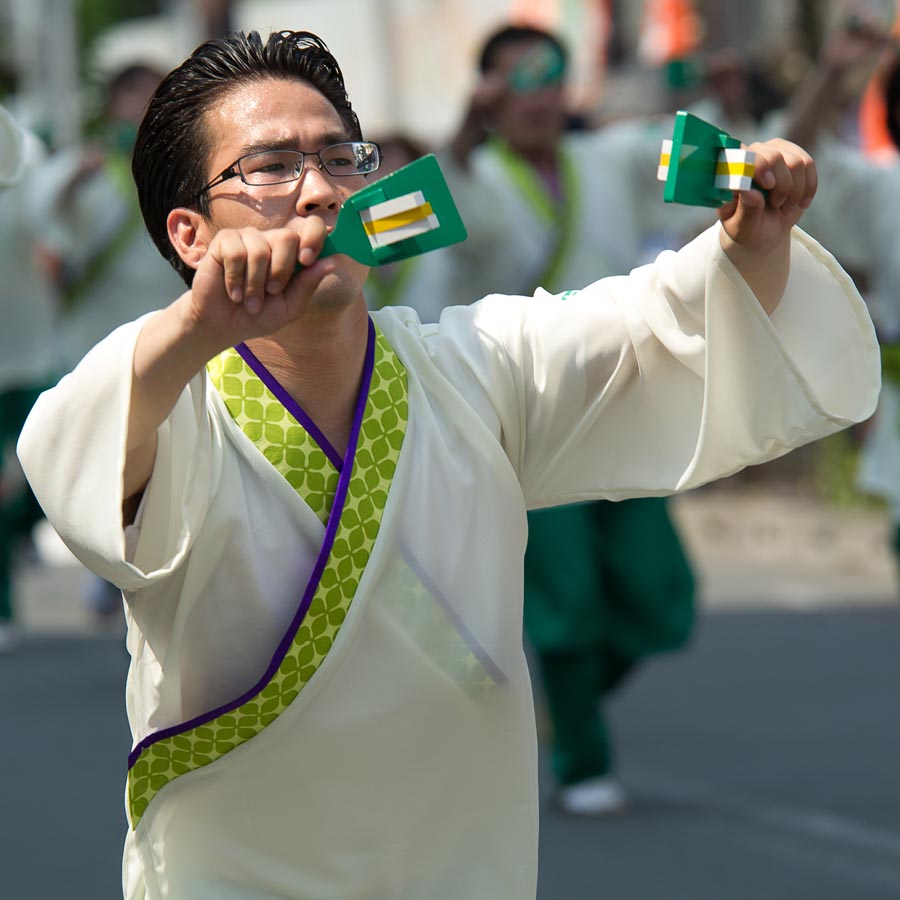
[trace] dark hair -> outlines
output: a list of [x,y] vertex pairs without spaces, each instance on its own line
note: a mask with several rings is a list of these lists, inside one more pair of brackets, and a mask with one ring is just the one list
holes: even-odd
[[488,37],[482,47],[478,64],[480,73],[484,74],[494,68],[497,64],[496,57],[503,47],[527,42],[542,41],[551,44],[559,53],[564,65],[568,66],[568,53],[566,47],[559,38],[549,32],[531,26],[521,25],[511,25],[503,27]]
[[158,249],[189,286],[195,271],[183,262],[168,239],[166,220],[170,210],[180,207],[193,208],[208,216],[210,211],[207,195],[199,195],[207,176],[202,163],[212,151],[203,118],[222,96],[237,85],[271,77],[308,82],[332,104],[347,128],[349,139],[362,139],[359,121],[350,104],[339,65],[322,40],[312,33],[301,31],[272,32],[264,45],[258,32],[236,33],[201,44],[182,64],[163,79],[150,102],[138,131],[131,167],[146,228]]

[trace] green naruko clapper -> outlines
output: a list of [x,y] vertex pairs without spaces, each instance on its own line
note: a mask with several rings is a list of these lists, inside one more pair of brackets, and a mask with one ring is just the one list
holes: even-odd
[[[717,208],[733,199],[733,191],[715,186],[716,168],[720,151],[724,149],[740,149],[741,142],[715,126],[688,112],[679,111],[676,115],[670,156],[664,191],[664,201],[674,203]],[[767,197],[769,193],[754,181],[752,187]]]
[[368,185],[350,196],[341,206],[334,230],[326,238],[320,258],[335,254],[344,254],[368,266],[380,266],[463,241],[468,235],[435,156],[429,154]]

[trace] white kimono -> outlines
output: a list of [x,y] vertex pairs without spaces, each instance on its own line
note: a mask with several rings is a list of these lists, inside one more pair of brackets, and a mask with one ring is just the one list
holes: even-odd
[[597,497],[616,498],[680,491],[773,457],[871,414],[879,388],[878,353],[872,326],[853,284],[820,247],[796,230],[787,295],[770,320],[720,248],[715,227],[679,253],[666,253],[654,264],[558,297],[494,298],[444,311],[439,325],[424,326],[410,309],[375,312],[364,382],[347,458],[340,460],[298,408],[290,415],[248,357],[226,352],[190,382],[159,434],[157,459],[136,525],[125,535],[120,525],[121,485],[132,354],[140,322],[118,329],[36,405],[18,446],[25,470],[50,519],[78,558],[125,590],[132,662],[126,692],[135,744],[129,781],[124,884],[128,899],[529,900],[536,890],[538,804],[535,733],[530,685],[521,643],[522,564],[527,509]]

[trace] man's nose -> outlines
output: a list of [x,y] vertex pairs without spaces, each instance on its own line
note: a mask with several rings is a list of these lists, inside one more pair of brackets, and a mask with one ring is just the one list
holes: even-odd
[[324,169],[320,160],[313,156],[304,161],[304,167],[299,180],[300,188],[298,195],[297,207],[298,213],[308,212],[318,209],[325,208],[336,211],[341,205],[341,196],[332,179]]

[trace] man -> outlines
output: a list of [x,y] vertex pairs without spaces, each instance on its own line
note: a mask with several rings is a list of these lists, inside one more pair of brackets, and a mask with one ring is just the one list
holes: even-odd
[[377,148],[364,141],[336,62],[313,34],[283,32],[263,43],[255,33],[208,42],[162,82],[141,125],[133,168],[149,233],[191,287],[164,310],[117,330],[36,405],[19,445],[23,466],[51,520],[83,561],[126,592],[131,660],[127,700],[135,744],[130,760],[124,887],[128,898],[529,898],[535,893],[537,830],[536,746],[530,686],[521,643],[522,562],[526,506],[687,488],[867,416],[878,389],[877,351],[861,301],[832,259],[792,227],[815,191],[814,163],[800,149],[782,142],[760,145],[760,176],[772,203],[749,195],[723,212],[723,227],[630,277],[600,283],[567,298],[499,298],[445,312],[441,326],[422,326],[410,310],[365,311],[365,268],[343,255],[317,259],[341,204],[378,166]]
[[[503,26],[486,39],[479,55],[480,77],[456,134],[440,159],[470,236],[468,241],[422,258],[420,277],[436,288],[408,298],[426,318],[439,317],[432,304],[450,305],[497,291],[531,294],[539,287],[556,294],[608,276],[624,274],[641,263],[648,243],[681,244],[675,234],[702,230],[715,220],[712,210],[665,205],[659,184],[648,175],[655,170],[664,133],[661,122],[637,122],[574,132],[569,129],[566,96],[567,49],[556,36],[531,26]],[[694,621],[694,577],[663,497],[640,497],[617,503],[604,501],[529,512],[525,571],[525,630],[534,653],[552,733],[552,766],[558,785],[555,800],[561,810],[581,816],[620,813],[627,796],[616,775],[614,744],[603,710],[610,696],[648,655],[681,647],[690,637]]]
[[[663,120],[634,120],[591,129],[571,130],[566,89],[568,50],[555,35],[530,26],[503,26],[485,39],[478,57],[478,77],[458,126],[439,159],[469,232],[469,240],[428,256],[422,265],[441,265],[444,290],[421,302],[420,316],[436,321],[443,306],[455,304],[460,296],[477,298],[493,292],[531,292],[537,284],[553,290],[562,279],[567,289],[580,288],[602,275],[625,273],[641,261],[644,242],[650,234],[666,229],[670,235],[678,228],[691,237],[714,220],[709,211],[686,207],[676,210],[664,203],[659,185],[645,175],[656,170],[662,140],[671,136],[671,124]],[[596,211],[600,206],[611,213],[599,221]]]

